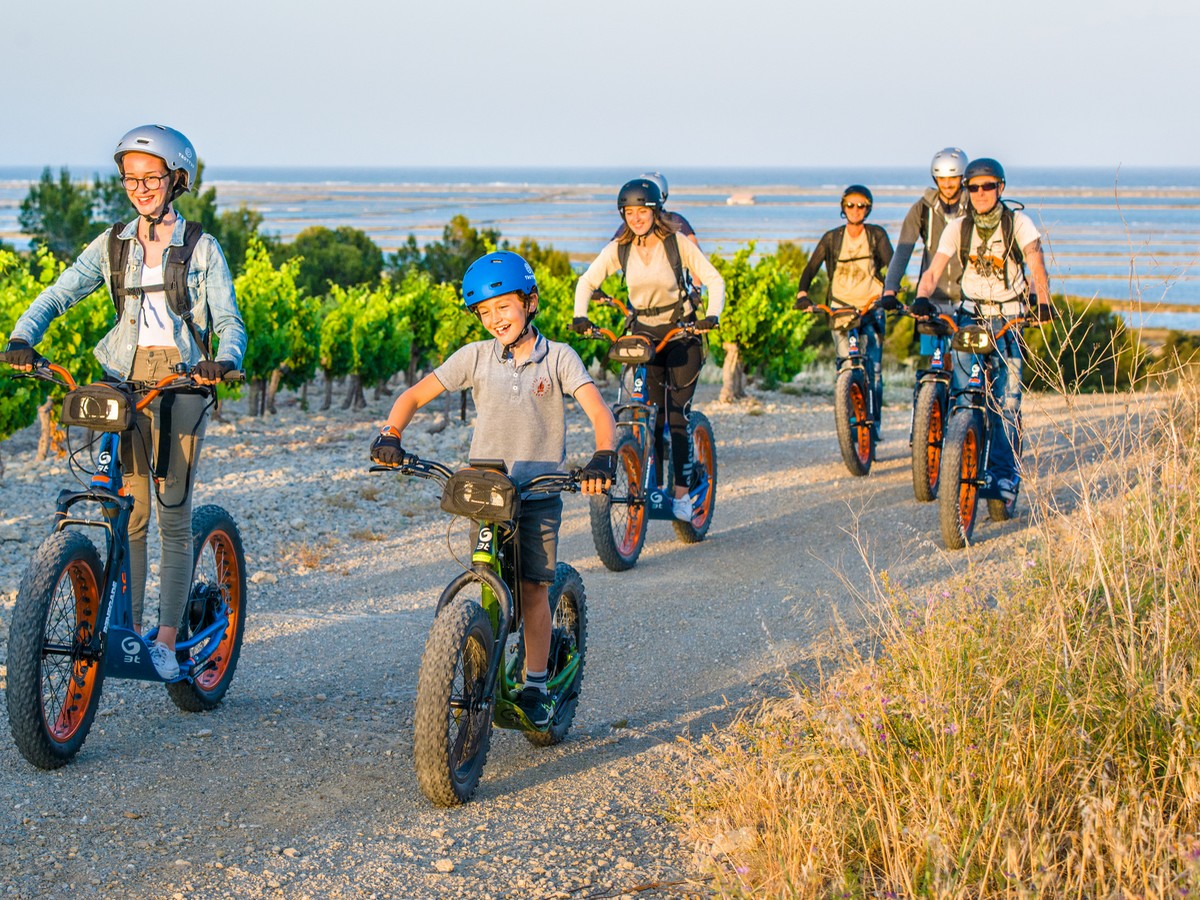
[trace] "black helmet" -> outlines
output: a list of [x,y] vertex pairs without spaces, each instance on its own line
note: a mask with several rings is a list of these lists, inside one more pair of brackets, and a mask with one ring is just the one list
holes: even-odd
[[869,214],[873,205],[873,196],[870,190],[866,186],[859,184],[852,184],[843,191],[841,201],[844,205],[846,198],[852,195],[859,195],[865,197],[868,203],[867,212]]
[[1006,183],[1004,169],[999,162],[991,158],[977,158],[968,164],[964,173],[964,180],[968,181],[974,177],[985,176],[993,177],[1001,183]]
[[650,208],[660,211],[663,207],[663,193],[655,182],[647,178],[638,178],[626,183],[620,190],[617,202],[618,211],[623,213],[624,208],[629,206]]

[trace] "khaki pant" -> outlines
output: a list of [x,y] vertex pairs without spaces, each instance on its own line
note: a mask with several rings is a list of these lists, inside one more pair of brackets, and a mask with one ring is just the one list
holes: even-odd
[[[175,393],[171,411],[169,464],[164,478],[158,484],[155,507],[162,548],[160,579],[159,626],[179,627],[191,585],[193,548],[191,529],[192,487],[204,433],[210,399],[200,394]],[[165,395],[161,395],[135,417],[134,429],[121,437],[121,456],[126,488],[135,501],[129,524],[132,611],[134,623],[142,626],[147,565],[147,536],[150,518],[151,476],[159,448],[159,428]],[[181,356],[175,348],[138,348],[130,381],[155,382],[172,373]]]

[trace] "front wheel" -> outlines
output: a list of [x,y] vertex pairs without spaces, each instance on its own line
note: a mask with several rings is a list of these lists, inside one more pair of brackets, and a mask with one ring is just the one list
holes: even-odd
[[86,536],[78,532],[59,531],[42,542],[21,581],[13,613],[8,643],[6,696],[10,727],[17,748],[30,763],[42,769],[56,769],[68,763],[84,744],[100,700],[103,679],[102,659],[86,653],[99,624],[100,590],[103,569],[96,548]]
[[[536,746],[551,746],[564,740],[573,722],[583,679],[587,637],[587,611],[585,590],[579,573],[569,565],[559,562],[556,568],[555,579],[550,589],[549,597],[552,613],[552,628],[547,681],[556,698],[554,714],[546,731],[524,731],[526,739]],[[523,640],[520,649],[523,655]]]
[[921,385],[917,395],[914,411],[912,449],[912,475],[915,498],[923,503],[937,500],[942,450],[945,433],[945,416],[947,408],[948,391],[946,385],[939,381],[928,381]]
[[590,521],[594,546],[601,561],[610,571],[624,571],[635,566],[644,544],[647,527],[645,500],[643,493],[643,462],[641,445],[631,432],[626,431],[618,440],[616,446],[617,465],[613,483],[608,493],[590,496]]
[[467,802],[477,789],[490,745],[492,721],[492,698],[484,695],[494,642],[490,620],[480,604],[461,596],[451,601],[438,613],[426,643],[419,674],[414,721],[414,763],[420,789],[431,802],[444,808]]
[[978,490],[983,442],[983,424],[980,412],[974,409],[963,409],[951,417],[944,444],[940,472],[939,509],[940,528],[944,544],[949,549],[962,549],[971,539],[977,516]]
[[[216,505],[206,505],[194,510],[192,518],[193,553],[193,581],[178,634],[178,642],[184,642],[226,619],[225,627],[190,648],[190,657],[197,671],[192,678],[167,684],[168,694],[179,708],[194,712],[210,710],[217,706],[229,688],[237,666],[243,637],[246,613],[246,571],[243,544],[236,524],[228,512]],[[190,658],[188,653],[180,651],[181,663]]]
[[835,420],[840,450],[845,464],[852,475],[861,477],[868,474],[874,457],[874,437],[869,420],[869,404],[862,371],[848,368],[839,373],[835,385]]
[[688,429],[692,464],[691,481],[688,489],[693,491],[707,479],[707,488],[696,505],[690,521],[673,521],[677,537],[685,543],[695,543],[704,539],[710,527],[715,509],[715,502],[717,486],[717,458],[712,426],[704,414],[694,411],[689,414]]

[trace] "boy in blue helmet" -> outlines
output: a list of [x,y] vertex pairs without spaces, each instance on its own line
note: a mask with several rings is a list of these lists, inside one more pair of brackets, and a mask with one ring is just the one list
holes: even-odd
[[[371,458],[382,465],[398,465],[403,458],[402,435],[417,410],[447,391],[472,389],[478,417],[469,452],[472,459],[503,459],[513,480],[520,483],[540,474],[562,470],[565,464],[565,396],[573,396],[591,421],[597,450],[583,471],[582,493],[597,494],[610,485],[616,469],[614,418],[577,353],[568,345],[547,340],[532,324],[538,308],[538,291],[532,267],[516,253],[503,251],[490,253],[473,262],[464,275],[462,290],[465,306],[476,315],[493,338],[462,346],[433,372],[402,393],[393,406],[384,429],[371,445]],[[554,707],[545,689],[551,630],[548,590],[554,578],[562,504],[561,497],[539,495],[532,499],[523,499],[519,524],[521,558],[523,563],[522,604],[526,658],[526,682],[516,701],[535,727],[549,723]]]

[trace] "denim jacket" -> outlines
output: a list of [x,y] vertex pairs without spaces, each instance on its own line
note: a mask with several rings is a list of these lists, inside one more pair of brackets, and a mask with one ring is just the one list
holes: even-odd
[[[237,306],[232,277],[219,245],[211,235],[204,234],[197,243],[189,264],[187,286],[196,327],[202,334],[215,332],[219,340],[217,359],[240,369],[247,342],[245,327]],[[60,277],[37,297],[13,327],[9,339],[20,339],[35,347],[53,320],[87,297],[100,287],[109,284],[111,274],[107,230],[93,241]],[[123,313],[92,352],[108,374],[124,380],[130,376],[137,347],[141,300],[137,293],[126,297]],[[128,288],[140,287],[143,262],[143,248],[136,238],[137,219],[124,228],[118,237],[131,242],[124,282]],[[168,309],[173,322],[174,340],[184,364],[194,366],[203,359],[203,354],[183,320]],[[180,215],[173,226],[170,247],[183,246],[185,222]]]

